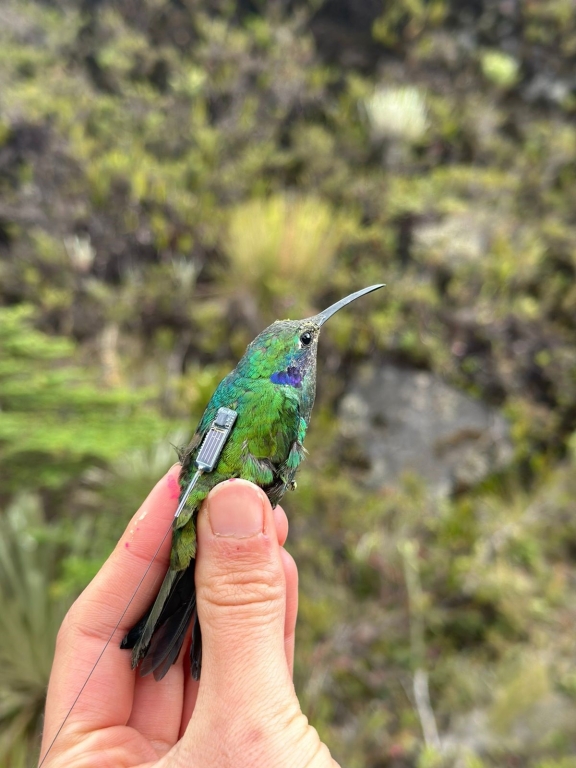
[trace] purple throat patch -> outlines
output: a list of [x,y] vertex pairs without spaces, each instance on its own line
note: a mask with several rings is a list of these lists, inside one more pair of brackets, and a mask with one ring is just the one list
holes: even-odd
[[284,371],[274,372],[270,377],[270,381],[275,384],[288,385],[293,387],[300,388],[302,381],[302,375],[299,369],[295,367],[289,367]]

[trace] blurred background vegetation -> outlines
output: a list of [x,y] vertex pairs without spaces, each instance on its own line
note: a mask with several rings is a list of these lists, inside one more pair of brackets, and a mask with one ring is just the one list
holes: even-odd
[[[387,282],[386,290],[334,317],[320,344],[319,393],[297,491],[285,503],[292,524],[289,542],[302,576],[295,682],[304,710],[346,768],[575,767],[576,481],[576,162],[576,14],[572,0],[171,0],[2,0],[0,18],[0,766],[33,766],[55,633],[67,606],[95,572],[141,499],[175,457],[170,444],[184,444],[219,379],[231,369],[253,336],[275,318],[302,316],[370,283]],[[441,445],[422,432],[438,430],[436,409],[406,400],[406,417],[393,426],[395,390],[435,393],[473,411],[470,422],[446,419]],[[407,435],[407,458],[392,471],[359,426],[369,397],[381,411],[376,428],[390,459],[414,408],[427,415]],[[452,464],[466,445],[467,467]],[[424,443],[430,455],[410,465]]]

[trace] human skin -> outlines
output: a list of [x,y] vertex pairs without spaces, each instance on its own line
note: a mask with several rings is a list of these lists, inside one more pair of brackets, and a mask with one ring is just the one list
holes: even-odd
[[[202,678],[199,684],[190,677],[188,653],[184,651],[164,679],[157,682],[150,676],[143,678],[130,669],[130,655],[119,647],[121,638],[146,609],[167,566],[171,541],[167,538],[144,581],[47,756],[42,768],[122,768],[126,767],[191,768],[337,768],[336,762],[302,713],[292,683],[295,626],[297,611],[297,568],[284,546],[288,531],[287,517],[279,506],[273,511],[263,490],[241,479],[223,482],[210,493],[198,516],[198,552],[196,576],[199,615],[204,639]],[[174,514],[178,499],[178,464],[159,481],[132,520],[110,557],[66,615],[58,636],[48,692],[41,756],[46,752],[147,567]]]

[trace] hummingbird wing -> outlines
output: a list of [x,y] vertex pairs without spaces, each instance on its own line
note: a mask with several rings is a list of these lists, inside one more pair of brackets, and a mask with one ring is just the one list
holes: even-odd
[[186,635],[186,631],[196,608],[196,597],[194,583],[194,560],[188,569],[179,572],[179,578],[173,586],[171,593],[154,627],[154,637],[141,664],[140,675],[144,676],[152,672],[157,680],[162,679],[176,660],[179,654]]
[[276,506],[293,480],[294,475],[303,455],[301,443],[304,437],[306,424],[300,414],[300,404],[298,395],[291,386],[273,385],[268,380],[260,381],[244,394],[239,419],[244,419],[238,427],[243,427],[240,444],[239,458],[241,465],[241,472],[239,476],[260,486],[267,494],[273,506]]

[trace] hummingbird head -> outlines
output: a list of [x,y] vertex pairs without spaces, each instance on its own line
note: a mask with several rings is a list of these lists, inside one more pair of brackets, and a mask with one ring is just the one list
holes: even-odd
[[311,318],[303,321],[277,320],[261,332],[248,346],[245,354],[238,365],[238,370],[245,376],[252,378],[266,378],[275,384],[301,388],[305,376],[315,364],[320,325]]
[[265,329],[251,342],[238,366],[238,370],[245,376],[252,378],[268,378],[274,385],[291,387],[302,392],[304,399],[310,401],[310,409],[314,398],[318,341],[322,325],[337,311],[356,299],[383,286],[378,284],[353,293],[316,315],[299,321],[288,320],[276,321]]

